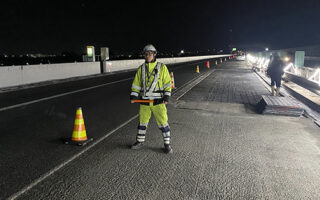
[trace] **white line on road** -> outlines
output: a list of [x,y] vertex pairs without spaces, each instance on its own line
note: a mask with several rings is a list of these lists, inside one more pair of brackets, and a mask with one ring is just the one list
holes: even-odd
[[185,92],[184,90],[183,93],[179,95],[176,99],[177,100],[178,100],[188,92],[194,87],[197,85],[206,78],[214,72],[214,70],[211,70],[213,71],[207,73],[207,74],[202,75],[199,77],[195,77],[197,78],[193,79],[189,82],[188,83],[187,85],[191,86],[189,87],[191,88],[187,88]]
[[28,102],[18,104],[1,108],[0,107],[0,112],[2,111],[9,110],[15,108],[32,104],[47,100],[48,100],[60,97],[68,95],[85,91],[97,88],[102,87],[116,83],[127,81],[134,78],[128,78],[126,79],[125,79],[108,83],[107,83],[100,85],[95,86],[82,89],[70,92],[60,94],[52,96],[39,99],[30,101]]
[[132,121],[138,117],[139,115],[137,114],[116,128],[109,132],[101,138],[96,141],[94,141],[91,145],[89,144],[87,148],[86,148],[80,152],[73,156],[69,159],[51,170],[43,175],[39,178],[34,181],[29,185],[25,187],[19,191],[8,198],[8,199],[13,200],[17,198],[26,192],[34,187],[48,177],[53,174],[66,165],[82,155],[83,154],[98,144],[112,134]]

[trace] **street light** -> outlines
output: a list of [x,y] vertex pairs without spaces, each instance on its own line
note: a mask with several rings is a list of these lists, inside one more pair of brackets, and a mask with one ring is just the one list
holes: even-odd
[[269,51],[269,48],[265,48],[265,51]]

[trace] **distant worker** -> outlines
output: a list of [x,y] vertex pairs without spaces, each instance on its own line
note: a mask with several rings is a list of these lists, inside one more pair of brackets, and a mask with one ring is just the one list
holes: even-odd
[[275,56],[270,56],[270,60],[267,71],[267,75],[270,76],[271,80],[271,88],[272,96],[274,96],[274,92],[275,90],[274,85],[276,85],[276,96],[279,96],[280,92],[281,82],[282,77],[284,73],[284,64],[280,58],[278,54],[273,55]]
[[140,103],[139,114],[139,120],[138,131],[136,139],[136,143],[131,146],[131,149],[140,149],[144,144],[145,140],[145,136],[149,121],[151,117],[152,112],[159,128],[162,132],[164,140],[164,147],[165,153],[173,153],[170,143],[170,138],[171,138],[166,106],[168,102],[171,95],[171,78],[168,70],[166,65],[157,61],[156,58],[157,51],[153,45],[149,44],[144,47],[143,51],[145,62],[139,67],[137,71],[134,79],[132,85],[130,97],[131,103],[138,99],[143,100],[154,100],[154,103]]

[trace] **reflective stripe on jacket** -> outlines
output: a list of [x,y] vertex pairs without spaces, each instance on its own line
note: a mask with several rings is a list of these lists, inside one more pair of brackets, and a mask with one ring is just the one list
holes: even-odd
[[143,99],[147,99],[151,100],[156,99],[160,99],[165,96],[171,96],[171,78],[168,70],[166,65],[162,63],[156,61],[151,63],[145,63],[139,66],[132,84],[131,91],[131,95],[136,97],[140,96]]

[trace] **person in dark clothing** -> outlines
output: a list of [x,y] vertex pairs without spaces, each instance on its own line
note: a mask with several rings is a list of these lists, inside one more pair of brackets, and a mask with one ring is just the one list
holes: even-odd
[[274,85],[276,85],[276,96],[279,96],[280,92],[281,82],[282,77],[284,73],[283,67],[284,69],[284,64],[280,58],[279,55],[275,54],[275,55],[270,57],[270,60],[269,65],[267,71],[267,75],[270,76],[271,80],[271,86],[272,96],[274,96],[274,92],[275,90]]

